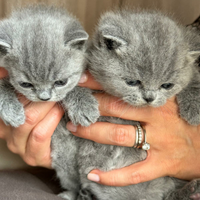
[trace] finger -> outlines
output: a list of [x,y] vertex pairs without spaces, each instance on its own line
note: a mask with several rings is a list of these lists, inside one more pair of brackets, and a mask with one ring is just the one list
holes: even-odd
[[153,110],[151,107],[147,107],[143,108],[143,107],[140,108],[131,106],[118,98],[105,93],[97,93],[93,95],[96,97],[99,103],[99,108],[101,116],[108,116],[117,117],[129,120],[142,121],[147,121],[152,115]]
[[156,121],[157,117],[167,118],[167,119],[172,117],[172,115],[177,115],[178,111],[178,107],[176,103],[175,102],[175,98],[169,99],[165,105],[158,107],[153,107],[149,106],[145,107],[135,107],[128,104],[118,98],[105,93],[97,93],[93,95],[97,98],[97,99],[99,103],[99,108],[101,116],[111,116],[125,119],[129,120],[133,120],[147,123],[148,122]]
[[[24,155],[25,153],[26,145],[28,137],[34,126],[44,118],[47,114],[53,107],[55,104],[55,102],[40,102],[34,103],[36,102],[31,102],[31,103],[27,105],[23,108],[25,108],[26,119],[25,124],[21,125],[19,128],[15,129],[14,130],[13,134],[12,141],[9,141],[10,148],[14,151],[14,148],[16,152],[13,153],[19,153],[17,154]],[[11,146],[13,145],[14,147]]]
[[155,179],[159,177],[166,176],[167,174],[166,170],[163,167],[162,162],[155,162],[157,161],[148,157],[146,160],[121,169],[111,170],[113,171],[103,172],[98,170],[94,170],[89,173],[87,177],[89,180],[100,183],[100,184],[112,186],[124,186],[129,185],[136,184],[149,181]]
[[101,90],[103,89],[101,85],[96,81],[94,79],[92,75],[87,71],[82,77],[79,82],[79,86],[83,87],[87,87],[91,89],[97,90]]
[[34,102],[32,102],[25,97],[25,96],[21,94],[17,94],[18,100],[22,103],[24,107],[28,105],[28,104],[32,104]]
[[5,77],[9,75],[8,74],[7,70],[3,69],[5,68],[0,67],[0,79]]
[[98,143],[114,145],[131,147],[134,145],[135,141],[135,127],[131,125],[127,125],[115,124],[104,122],[98,122],[89,126],[89,127],[76,126],[74,125],[70,122],[68,122],[67,125],[67,129],[72,132],[75,136],[81,137],[87,139],[92,140]]
[[50,145],[51,141],[51,137],[53,133],[61,119],[64,113],[64,111],[56,104],[50,111],[42,121],[35,127],[34,128],[29,136],[27,143],[26,150],[26,152],[24,158],[27,163],[32,166],[39,166],[51,168]]

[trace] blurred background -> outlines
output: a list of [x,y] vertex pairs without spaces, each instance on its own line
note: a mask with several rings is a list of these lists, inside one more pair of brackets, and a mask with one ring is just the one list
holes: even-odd
[[0,0],[0,17],[2,18],[8,15],[11,11],[17,7],[25,6],[25,5],[33,3],[42,3],[60,6],[66,9],[74,14],[81,22],[87,32],[91,34],[94,29],[95,24],[96,24],[101,13],[114,8],[124,8],[122,7],[134,8],[157,9],[170,14],[174,15],[175,18],[182,23],[185,24],[191,23],[200,13],[200,0]]
[[[174,16],[178,21],[185,25],[193,22],[200,14],[200,0],[0,0],[0,17],[1,19],[9,15],[12,11],[14,9],[34,3],[42,3],[59,6],[66,9],[70,12],[74,14],[80,21],[84,27],[87,32],[91,35],[94,29],[100,15],[104,12],[108,10],[116,9],[120,9],[125,7],[133,9],[139,8],[146,9],[156,9]],[[6,141],[0,140],[0,169],[19,168],[26,166],[25,164],[19,156],[12,153],[6,148]]]

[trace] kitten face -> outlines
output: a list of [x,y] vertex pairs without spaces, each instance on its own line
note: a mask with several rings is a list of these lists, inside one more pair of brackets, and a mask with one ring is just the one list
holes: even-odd
[[25,10],[15,14],[9,19],[1,24],[0,31],[4,34],[0,34],[0,45],[6,54],[1,53],[1,58],[3,66],[9,71],[9,80],[16,90],[24,95],[32,101],[59,101],[63,99],[69,91],[71,91],[77,84],[85,67],[84,48],[84,42],[88,39],[88,35],[83,30],[79,23],[62,11],[43,7],[36,7],[29,10]]
[[179,93],[188,84],[192,74],[190,64],[193,61],[188,54],[187,44],[182,33],[182,31],[177,24],[168,18],[160,14],[136,13],[137,14],[123,13],[107,13],[101,20],[88,55],[88,59],[90,60],[90,70],[92,74],[102,85],[107,92],[122,99],[132,105],[137,106],[146,106],[148,105],[156,107],[165,104],[167,99]]

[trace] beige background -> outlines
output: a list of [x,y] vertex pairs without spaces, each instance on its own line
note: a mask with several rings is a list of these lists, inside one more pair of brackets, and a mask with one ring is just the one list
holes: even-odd
[[[0,18],[3,18],[9,15],[11,11],[17,7],[23,6],[32,3],[38,3],[44,2],[42,3],[57,5],[65,8],[69,11],[73,13],[81,22],[85,29],[91,35],[101,13],[114,8],[124,8],[122,7],[134,8],[157,9],[167,13],[173,14],[175,18],[177,18],[180,22],[184,24],[188,24],[195,20],[200,14],[200,0],[0,0]],[[20,157],[13,154],[9,152],[6,148],[6,143],[0,139],[0,169],[11,168],[20,168],[24,166],[24,164],[20,158]]]

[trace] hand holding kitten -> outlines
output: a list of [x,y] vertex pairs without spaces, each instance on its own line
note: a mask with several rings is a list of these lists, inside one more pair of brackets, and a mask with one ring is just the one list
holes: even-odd
[[[27,119],[24,124],[17,128],[5,125],[1,119],[0,122],[0,138],[6,140],[8,148],[14,153],[19,154],[23,159],[26,163],[32,166],[40,166],[44,167],[51,168],[50,148],[51,138],[54,131],[63,115],[63,110],[61,110],[59,106],[54,102],[31,102],[24,97],[20,95],[19,101],[23,103]],[[0,67],[0,78],[4,78],[7,74],[6,70]]]
[[[115,186],[123,186],[147,181],[164,176],[172,176],[178,178],[190,180],[194,178],[200,177],[199,168],[200,164],[199,153],[200,146],[199,142],[200,138],[199,130],[200,126],[191,126],[178,116],[178,107],[175,98],[170,99],[164,106],[157,108],[148,107],[144,108],[137,108],[131,107],[123,103],[118,102],[115,97],[110,96],[106,94],[98,94],[94,96],[99,100],[101,115],[118,117],[130,120],[140,121],[147,132],[147,141],[151,144],[151,148],[148,152],[148,156],[146,160],[121,169],[108,172],[102,172],[98,170],[92,171],[89,177],[95,178],[98,183]],[[98,122],[88,127],[74,126],[70,123],[66,127],[73,132],[74,135],[95,141],[99,143],[132,147],[135,140],[135,127],[128,125],[116,125],[102,122]],[[87,82],[80,86],[89,87],[93,89],[101,89],[101,86],[93,80],[89,74]]]

